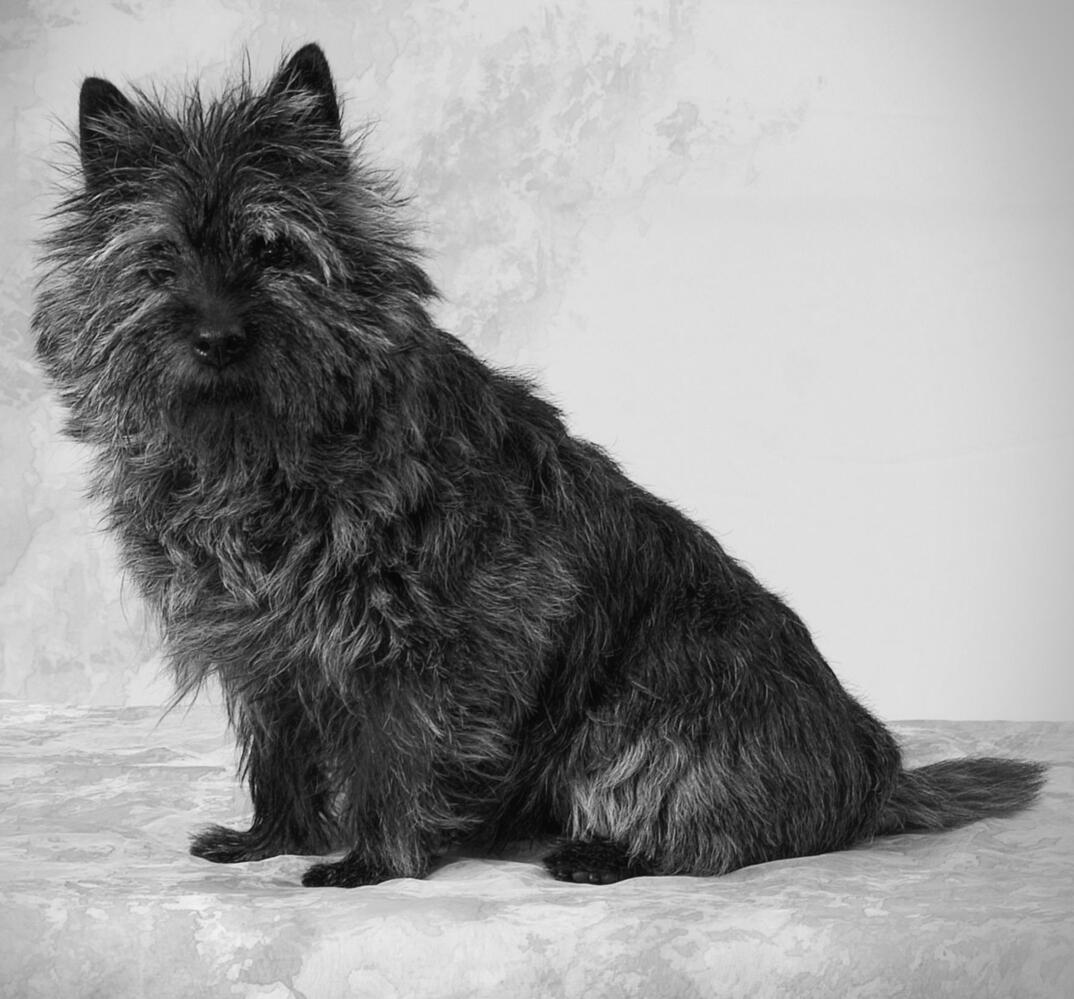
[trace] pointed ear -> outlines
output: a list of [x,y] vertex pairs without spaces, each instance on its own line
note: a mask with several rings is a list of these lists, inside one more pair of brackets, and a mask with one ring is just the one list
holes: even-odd
[[79,137],[81,161],[87,184],[91,186],[101,181],[120,161],[121,147],[117,139],[115,125],[117,121],[131,120],[135,114],[135,107],[112,83],[99,78],[91,77],[84,80],[80,93],[79,108]]
[[311,43],[301,48],[283,65],[270,87],[270,93],[279,94],[288,92],[305,91],[317,99],[316,121],[338,135],[341,128],[340,114],[335,90],[327,59],[319,46]]

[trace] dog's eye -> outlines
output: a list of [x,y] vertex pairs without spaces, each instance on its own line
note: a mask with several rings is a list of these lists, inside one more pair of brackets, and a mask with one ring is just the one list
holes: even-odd
[[148,282],[156,287],[164,287],[172,283],[177,275],[177,251],[174,245],[164,242],[151,244],[144,249],[140,273]]
[[266,269],[288,269],[294,266],[299,260],[299,251],[293,242],[285,236],[277,234],[256,234],[249,242],[248,251],[250,258],[260,267]]

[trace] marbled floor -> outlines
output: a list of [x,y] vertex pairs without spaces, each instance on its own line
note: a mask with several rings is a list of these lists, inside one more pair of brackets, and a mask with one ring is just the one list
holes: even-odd
[[165,717],[153,708],[59,708],[4,701],[0,716],[0,996],[23,999],[100,996],[118,999],[221,997],[587,997],[775,996],[1026,997],[1057,999],[1074,993],[1074,723],[905,723],[898,726],[912,763],[971,753],[1021,756],[1053,763],[1043,801],[1029,813],[944,834],[896,836],[853,851],[756,866],[719,879],[640,879],[606,887],[571,886],[550,880],[531,849],[497,859],[457,858],[423,881],[402,880],[350,891],[298,887],[307,860],[293,856],[227,868],[208,864],[185,853],[188,830],[207,821],[242,822],[247,805],[233,778],[234,755],[218,709],[204,704]]

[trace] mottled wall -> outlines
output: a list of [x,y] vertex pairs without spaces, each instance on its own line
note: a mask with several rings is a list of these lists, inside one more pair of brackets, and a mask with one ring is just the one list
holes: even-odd
[[80,451],[58,437],[58,417],[30,360],[27,321],[32,282],[31,245],[48,204],[62,121],[72,121],[80,77],[92,73],[122,80],[221,78],[247,45],[255,72],[266,75],[282,53],[309,39],[324,43],[353,123],[374,118],[373,156],[401,173],[446,299],[440,319],[493,361],[533,371],[582,433],[609,447],[641,481],[690,510],[804,614],[841,676],[886,717],[1074,717],[1072,668],[1074,376],[1074,217],[1069,5],[1038,2],[655,2],[514,3],[501,0],[134,2],[3,0],[0,195],[5,233],[0,271],[0,504],[0,693],[29,699],[102,702],[157,701],[166,695],[138,598],[118,577],[112,545],[81,498]]

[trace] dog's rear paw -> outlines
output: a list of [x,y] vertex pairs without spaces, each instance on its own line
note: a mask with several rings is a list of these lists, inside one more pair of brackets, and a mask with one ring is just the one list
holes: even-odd
[[560,846],[544,858],[544,865],[556,880],[578,883],[605,885],[629,878],[653,874],[652,869],[645,863],[631,858],[626,848],[608,841],[570,841]]

